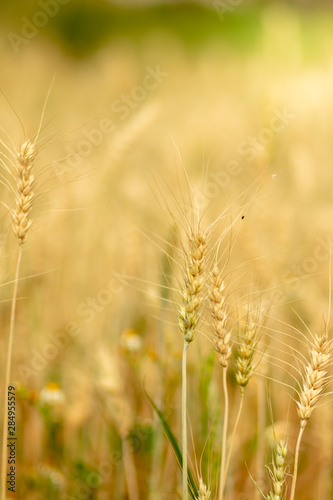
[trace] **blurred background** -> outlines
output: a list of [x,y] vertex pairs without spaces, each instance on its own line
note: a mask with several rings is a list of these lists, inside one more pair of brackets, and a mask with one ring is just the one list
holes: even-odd
[[[227,207],[231,218],[246,206],[246,216],[234,246],[231,269],[242,269],[246,262],[247,275],[237,284],[246,303],[256,281],[272,303],[269,336],[276,367],[266,364],[266,376],[293,385],[288,370],[282,369],[284,359],[293,362],[287,344],[303,350],[298,340],[288,336],[283,347],[278,342],[279,332],[293,332],[290,327],[319,332],[328,313],[330,243],[332,235],[333,125],[333,7],[331,1],[205,0],[193,2],[145,0],[15,0],[0,3],[0,94],[2,162],[26,139],[40,131],[32,228],[24,247],[13,357],[12,381],[17,390],[17,499],[180,499],[180,480],[176,461],[144,393],[144,387],[164,410],[175,433],[179,435],[179,396],[182,338],[178,329],[170,284],[173,272],[165,255],[178,230],[168,208],[181,214],[188,199],[187,174],[207,225]],[[192,459],[199,461],[213,426],[217,436],[221,433],[219,367],[206,338],[201,334],[189,358],[190,387],[189,412],[194,437]],[[297,495],[304,500],[333,500],[332,413],[329,400],[315,415],[304,438]],[[255,499],[258,494],[247,468],[266,492],[269,487],[263,464],[271,462],[271,416],[268,410],[264,422],[265,456],[258,454],[257,403],[258,381],[249,386],[246,418],[238,435],[237,456],[242,458],[232,468],[228,499]],[[13,203],[12,194],[1,185],[2,212],[1,313],[1,354],[5,361],[12,288],[17,246],[6,207]],[[291,391],[272,382],[270,394],[276,428],[289,437],[291,465],[298,424]],[[214,477],[220,445],[218,439],[210,441],[199,466],[206,481]],[[236,404],[239,394],[230,372],[231,400]]]

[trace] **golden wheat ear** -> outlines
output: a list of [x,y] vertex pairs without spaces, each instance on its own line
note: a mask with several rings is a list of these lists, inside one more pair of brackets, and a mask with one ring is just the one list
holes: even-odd
[[222,379],[224,399],[224,407],[223,430],[221,450],[220,486],[218,499],[223,500],[225,477],[227,432],[229,413],[229,403],[227,381],[227,373],[229,358],[231,357],[232,351],[230,344],[231,333],[227,329],[227,324],[228,315],[226,311],[225,300],[225,285],[223,281],[222,274],[215,265],[210,277],[210,288],[209,299],[212,318],[212,328],[214,336],[213,343],[215,348],[218,353],[218,358],[223,370],[222,375]]
[[258,320],[254,311],[249,310],[241,332],[239,344],[235,362],[235,371],[236,381],[240,388],[242,395],[254,373],[256,366],[254,362],[256,351],[261,334],[260,329],[262,322]]
[[[15,208],[10,211],[14,233],[18,239],[19,247],[15,273],[11,310],[9,335],[8,342],[5,381],[5,398],[3,428],[2,459],[2,469],[1,473],[2,481],[1,497],[5,498],[6,476],[6,411],[7,389],[10,383],[13,344],[15,324],[18,284],[23,247],[28,231],[31,226],[30,214],[32,207],[34,196],[33,188],[34,178],[32,171],[36,157],[36,152],[34,143],[30,141],[25,141],[16,155],[16,188],[12,188],[15,193]],[[10,172],[10,167],[7,165],[7,171]],[[15,179],[13,171],[11,176]],[[11,167],[13,167],[13,162],[11,162]]]
[[225,285],[223,281],[222,276],[217,266],[215,266],[211,275],[210,282],[211,288],[209,296],[211,313],[213,319],[212,328],[214,335],[213,343],[215,348],[218,353],[219,362],[223,368],[228,366],[228,361],[232,354],[232,350],[230,345],[231,333],[227,330],[226,325],[228,317],[225,306]]
[[[10,323],[8,341],[5,380],[4,407],[3,423],[2,446],[1,489],[1,498],[5,498],[6,494],[6,480],[7,464],[6,455],[7,449],[6,445],[7,441],[7,419],[6,415],[7,403],[7,389],[10,383],[13,345],[15,325],[18,284],[24,243],[31,225],[31,220],[30,215],[32,208],[34,197],[33,185],[35,179],[33,173],[33,169],[37,155],[38,149],[37,144],[41,130],[46,106],[51,89],[50,87],[44,105],[37,133],[31,140],[25,139],[16,154],[5,142],[0,141],[1,146],[5,149],[5,153],[0,156],[0,164],[3,168],[2,177],[2,184],[8,188],[11,193],[14,193],[15,199],[15,205],[13,209],[9,210],[13,227],[14,233],[18,240],[19,246],[16,266],[11,305]],[[23,124],[15,110],[6,97],[4,96],[17,117],[22,127],[25,137],[27,137]]]
[[309,346],[310,358],[309,362],[304,366],[303,383],[303,387],[299,394],[299,401],[297,401],[297,412],[300,419],[300,428],[295,451],[294,468],[291,491],[290,500],[294,500],[296,486],[300,446],[304,430],[314,410],[322,396],[325,389],[329,381],[328,372],[333,363],[332,352],[333,354],[333,340],[328,338],[327,328],[321,335],[315,335]]
[[228,455],[226,461],[224,475],[220,490],[221,494],[219,500],[223,500],[224,491],[232,453],[233,445],[243,408],[245,390],[248,384],[260,362],[261,358],[255,362],[255,355],[258,354],[258,346],[261,336],[261,329],[263,328],[264,318],[259,310],[254,308],[249,307],[246,315],[239,323],[239,332],[238,349],[236,355],[234,370],[237,384],[240,388],[241,396],[238,410],[230,440]]
[[197,500],[210,500],[211,498],[211,492],[204,483],[201,477],[199,479],[199,495],[197,498]]
[[183,500],[188,500],[187,454],[187,376],[186,372],[187,360],[187,351],[190,344],[195,338],[197,333],[197,328],[200,317],[200,310],[203,299],[202,291],[204,283],[203,277],[206,251],[207,247],[207,239],[205,234],[198,229],[195,233],[194,231],[189,238],[189,247],[184,256],[185,258],[184,280],[182,293],[183,303],[178,312],[178,321],[179,327],[184,337],[182,364],[182,443],[183,465]]
[[328,336],[326,331],[321,335],[315,336],[311,346],[310,347],[310,360],[305,368],[305,372],[303,376],[303,388],[299,395],[299,400],[297,403],[297,410],[301,427],[304,428],[320,398],[327,384],[328,379],[327,378],[328,371],[332,363],[332,350],[333,346],[332,341],[328,339]]
[[27,140],[22,145],[19,152],[17,154],[17,167],[16,171],[17,175],[15,205],[16,205],[12,213],[13,227],[15,235],[18,239],[20,246],[25,242],[28,231],[31,225],[31,221],[30,214],[32,207],[34,196],[33,186],[34,182],[33,167],[37,154],[35,146],[33,142]]
[[200,309],[203,299],[201,293],[204,282],[203,274],[204,268],[204,259],[207,247],[206,235],[199,231],[190,238],[189,245],[189,250],[185,258],[186,263],[185,267],[184,282],[184,286],[182,294],[183,298],[183,304],[179,311],[179,325],[180,329],[184,335],[184,341],[189,344],[194,340],[197,332],[197,327],[200,316]]

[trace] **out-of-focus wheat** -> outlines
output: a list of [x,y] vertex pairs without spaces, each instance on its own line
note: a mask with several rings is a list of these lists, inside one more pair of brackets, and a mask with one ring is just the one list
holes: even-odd
[[226,480],[230,462],[234,440],[243,408],[244,397],[245,389],[254,373],[256,367],[254,359],[257,349],[258,344],[260,340],[261,330],[263,320],[258,310],[249,308],[248,312],[240,322],[239,331],[240,329],[239,340],[239,346],[236,354],[235,367],[235,371],[236,381],[240,388],[241,392],[241,397],[239,407],[230,441],[230,445],[226,463],[223,486],[225,487]]
[[287,453],[287,444],[282,439],[279,443],[275,443],[275,447],[273,457],[272,469],[268,469],[271,477],[273,490],[266,496],[265,500],[283,500],[285,497],[285,488],[286,470],[286,466],[285,462]]
[[204,483],[202,479],[203,478],[199,478],[199,495],[197,499],[198,500],[210,500],[211,496],[211,492]]
[[290,500],[294,499],[295,494],[297,477],[299,453],[302,436],[307,423],[320,399],[325,388],[328,382],[328,371],[332,364],[332,355],[333,345],[332,340],[328,338],[327,329],[320,335],[315,335],[309,347],[310,356],[310,360],[304,368],[303,383],[303,387],[299,395],[299,401],[297,401],[297,410],[300,421],[300,428],[295,451],[294,468]]
[[106,349],[100,351],[98,357],[99,374],[98,383],[98,389],[103,391],[103,399],[105,398],[106,407],[109,414],[116,427],[122,442],[124,468],[129,498],[131,500],[139,500],[139,494],[136,469],[131,448],[128,441],[128,437],[134,421],[133,410],[127,397],[121,375],[121,366],[116,356],[112,356]]
[[245,389],[254,373],[255,366],[254,365],[254,358],[259,338],[259,332],[257,319],[252,311],[249,312],[240,336],[240,341],[236,357],[235,366],[235,372],[237,384],[239,385],[242,396],[244,393]]

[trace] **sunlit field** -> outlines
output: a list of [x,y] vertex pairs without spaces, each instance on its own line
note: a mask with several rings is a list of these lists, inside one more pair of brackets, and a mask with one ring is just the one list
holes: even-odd
[[332,238],[333,17],[330,8],[300,7],[278,2],[255,5],[216,1],[215,6],[176,5],[121,9],[105,2],[59,1],[48,14],[40,3],[3,8],[1,29],[0,138],[1,188],[1,306],[1,499],[47,500],[328,500],[333,499],[333,419],[331,385],[333,351],[331,322]]

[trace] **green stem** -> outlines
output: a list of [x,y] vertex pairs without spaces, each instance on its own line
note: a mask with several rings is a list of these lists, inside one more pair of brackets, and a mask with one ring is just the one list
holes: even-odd
[[187,400],[186,402],[187,394],[186,366],[187,362],[187,352],[189,345],[185,340],[184,343],[182,361],[182,450],[183,464],[182,471],[183,493],[183,500],[188,500],[188,483],[187,460]]
[[227,429],[228,424],[229,404],[227,382],[227,367],[223,367],[223,382],[224,404],[224,415],[223,430],[222,443],[221,462],[220,481],[219,496],[219,500],[223,500],[224,494],[225,478],[226,456],[226,451]]
[[292,482],[291,492],[290,496],[290,500],[294,500],[295,492],[296,488],[297,474],[298,470],[299,454],[301,441],[304,430],[306,423],[306,421],[301,421],[301,425],[298,437],[295,451],[294,468]]
[[1,489],[1,499],[6,500],[7,460],[7,429],[8,423],[7,416],[8,404],[8,387],[10,382],[12,354],[14,332],[17,295],[19,273],[22,255],[22,247],[20,244],[16,268],[14,283],[14,287],[11,308],[10,326],[7,353],[7,359],[5,380],[4,395],[3,422],[2,460],[1,475],[2,480]]

